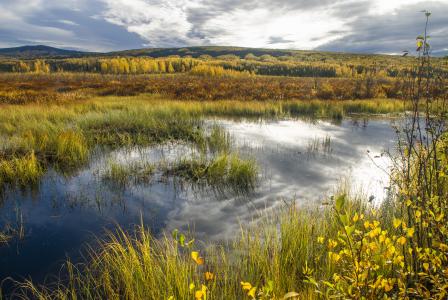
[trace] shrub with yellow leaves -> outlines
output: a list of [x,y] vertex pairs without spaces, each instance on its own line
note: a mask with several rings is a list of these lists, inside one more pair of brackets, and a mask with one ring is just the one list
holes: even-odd
[[[336,238],[327,240],[328,258],[336,271],[330,279],[318,281],[309,275],[307,281],[315,286],[318,293],[330,297],[335,297],[361,299],[377,299],[398,296],[403,285],[402,276],[405,272],[405,258],[399,249],[407,240],[405,236],[398,236],[389,229],[384,229],[379,221],[368,219],[364,214],[352,213],[345,207],[346,195],[337,196],[333,207],[335,218],[339,228]],[[324,237],[318,237],[318,243],[325,244]]]

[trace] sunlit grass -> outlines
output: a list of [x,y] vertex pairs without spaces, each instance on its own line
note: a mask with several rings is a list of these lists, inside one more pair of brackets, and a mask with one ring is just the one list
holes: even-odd
[[[56,286],[36,286],[30,281],[23,284],[21,293],[42,299],[65,299],[74,295],[82,299],[116,298],[125,299],[194,299],[195,293],[202,285],[206,286],[207,299],[250,299],[241,286],[241,282],[247,282],[256,287],[258,293],[272,281],[271,297],[265,299],[280,299],[289,292],[296,292],[300,299],[318,299],[312,287],[303,281],[311,274],[320,278],[329,278],[334,270],[332,262],[327,258],[325,245],[318,242],[320,236],[327,239],[335,236],[338,226],[329,208],[300,208],[293,203],[271,213],[264,212],[259,221],[251,226],[242,226],[238,236],[225,244],[214,243],[204,246],[192,240],[190,235],[177,234],[174,238],[168,234],[160,238],[155,238],[141,225],[133,232],[127,233],[120,229],[115,232],[110,232],[105,239],[100,242],[100,248],[90,252],[88,265],[77,267],[67,263],[68,281],[62,281]],[[368,213],[365,207],[354,202],[348,205],[351,212]]]
[[104,172],[101,176],[101,179],[118,187],[125,187],[132,183],[136,184],[139,183],[144,183],[146,184],[151,182],[154,173],[156,169],[154,165],[148,162],[141,162],[121,163],[114,161],[110,161]]
[[26,186],[31,184],[36,184],[43,172],[42,168],[36,157],[33,152],[23,157],[14,157],[10,159],[0,159],[0,184],[4,184]]
[[[173,141],[183,141],[195,144],[200,148],[217,153],[224,151],[229,152],[232,142],[228,134],[217,126],[213,126],[208,135],[203,123],[203,119],[212,117],[265,118],[303,117],[310,118],[330,118],[338,120],[351,113],[391,113],[403,111],[403,102],[394,100],[312,101],[259,102],[255,101],[188,101],[168,100],[152,94],[128,97],[98,97],[78,103],[66,103],[62,105],[14,105],[4,106],[0,112],[0,134],[4,142],[0,145],[0,156],[2,168],[0,183],[10,182],[12,178],[23,183],[27,181],[35,182],[44,169],[53,166],[60,170],[75,169],[88,161],[91,150],[100,147],[146,146]],[[237,177],[244,173],[251,172],[248,168],[234,168],[232,174]],[[22,163],[28,159],[31,152],[35,155],[26,172]],[[19,176],[15,176],[11,169],[15,169]],[[246,186],[252,186],[251,182],[242,183]],[[241,183],[236,181],[232,185]]]
[[258,179],[258,166],[254,159],[242,159],[236,154],[231,154],[223,153],[209,160],[204,157],[195,157],[187,159],[183,158],[165,166],[164,174],[167,176],[176,176],[200,184],[207,184],[220,191],[228,189],[238,194],[247,194],[255,189]]

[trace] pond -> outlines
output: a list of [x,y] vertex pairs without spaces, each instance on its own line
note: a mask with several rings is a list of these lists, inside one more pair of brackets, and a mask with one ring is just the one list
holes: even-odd
[[[347,119],[337,124],[324,121],[310,122],[299,120],[261,121],[235,121],[219,119],[207,120],[207,124],[217,124],[223,127],[231,134],[233,150],[243,157],[255,159],[259,167],[259,178],[257,188],[249,195],[238,195],[228,192],[217,192],[211,187],[198,186],[156,173],[149,182],[137,182],[118,188],[100,176],[111,160],[129,164],[135,161],[166,162],[194,155],[196,150],[187,145],[168,145],[139,149],[123,149],[106,153],[96,153],[89,164],[74,174],[64,176],[53,170],[49,170],[36,189],[7,191],[1,200],[0,215],[0,226],[9,225],[23,232],[22,236],[9,241],[8,245],[0,247],[0,280],[10,276],[15,279],[32,278],[36,282],[42,282],[47,274],[56,275],[64,261],[68,258],[75,262],[81,260],[81,254],[87,243],[92,243],[104,233],[104,229],[114,229],[118,225],[127,230],[142,221],[156,234],[175,229],[193,231],[197,239],[205,241],[220,240],[233,237],[241,224],[246,224],[258,218],[261,212],[275,209],[293,200],[299,205],[319,204],[346,182],[350,181],[350,189],[378,202],[386,196],[389,182],[387,172],[390,162],[384,151],[393,151],[395,144],[395,132],[392,119]],[[8,282],[2,286],[8,290]]]

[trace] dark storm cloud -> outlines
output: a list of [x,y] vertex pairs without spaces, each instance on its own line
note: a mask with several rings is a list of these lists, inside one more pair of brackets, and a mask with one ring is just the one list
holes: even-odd
[[431,44],[434,54],[442,54],[448,47],[448,3],[434,2],[428,2],[407,6],[397,10],[393,14],[377,15],[373,16],[367,15],[362,15],[348,24],[351,30],[347,35],[341,38],[323,45],[318,49],[332,51],[380,53],[399,53],[404,50],[413,50],[415,43],[415,37],[423,32],[425,21],[425,17],[421,10],[428,10],[432,12],[430,19],[429,30],[431,37]]
[[359,1],[335,1],[334,4],[333,8],[334,10],[334,14],[341,18],[351,18],[365,15],[371,7],[372,5],[372,1],[368,0],[361,0]]
[[[9,26],[0,26],[0,46],[4,47],[15,46],[45,44],[51,46],[71,49],[97,51],[104,51],[134,48],[141,48],[144,42],[137,34],[130,33],[124,28],[110,23],[101,18],[95,17],[103,11],[104,6],[101,2],[95,1],[89,1],[88,5],[81,5],[87,2],[83,0],[77,1],[77,5],[53,5],[47,0],[41,2],[38,0],[34,1],[36,9],[27,9],[27,4],[20,4],[21,1],[17,1],[15,6],[9,7],[7,3],[1,3],[5,0],[0,0],[0,8],[10,8],[9,12],[4,11],[11,20],[5,19]],[[3,15],[0,11],[0,17]]]
[[[222,44],[249,45],[286,48],[310,48],[318,46],[321,50],[356,52],[397,53],[404,49],[411,49],[415,42],[415,36],[421,32],[424,20],[420,10],[425,9],[432,10],[430,31],[434,53],[441,54],[448,46],[448,0],[428,2],[423,0],[419,4],[407,5],[404,1],[392,0],[381,4],[387,6],[392,3],[392,8],[383,12],[375,12],[379,0],[249,0],[62,0],[0,0],[0,47],[28,44],[45,44],[53,46],[98,51],[138,48],[145,46],[158,47]],[[284,18],[293,21],[297,14],[297,23],[270,22]],[[268,11],[264,14],[260,14],[260,10]],[[304,39],[302,33],[308,33]]]

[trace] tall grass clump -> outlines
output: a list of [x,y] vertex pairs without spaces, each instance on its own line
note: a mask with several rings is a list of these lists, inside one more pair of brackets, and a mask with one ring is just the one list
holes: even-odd
[[125,187],[132,183],[134,184],[143,183],[149,183],[152,179],[153,175],[155,171],[155,166],[148,162],[135,162],[124,164],[113,161],[110,161],[106,169],[102,175],[101,173],[101,179],[106,182],[110,183],[116,186],[124,188]]
[[254,159],[242,159],[235,154],[231,154],[223,153],[209,160],[204,157],[197,157],[190,159],[181,159],[165,167],[164,174],[166,175],[175,176],[189,180],[199,184],[207,184],[220,191],[230,190],[238,194],[247,194],[255,189],[258,179],[258,167]]
[[204,139],[201,127],[201,121],[180,111],[168,110],[161,107],[154,109],[147,106],[137,109],[130,106],[117,110],[111,110],[104,113],[87,115],[81,122],[81,127],[90,138],[92,143],[101,145],[118,146],[145,145],[156,144],[171,141],[187,141],[199,144],[204,144]]
[[42,175],[43,173],[43,169],[41,165],[37,159],[35,154],[32,151],[31,153],[22,157],[15,157],[11,159],[0,159],[0,183],[6,184],[12,186],[19,185],[23,187],[30,185],[36,184]]
[[[108,234],[106,239],[100,242],[100,249],[90,252],[90,259],[87,265],[77,267],[67,263],[68,278],[54,286],[36,286],[29,280],[16,293],[42,299],[64,299],[75,296],[82,299],[114,298],[131,299],[258,299],[280,299],[286,296],[292,299],[316,299],[313,286],[306,282],[311,275],[330,279],[335,265],[327,254],[327,246],[319,242],[320,238],[330,240],[335,237],[338,229],[337,219],[331,214],[331,208],[315,209],[299,208],[293,203],[271,213],[264,213],[258,222],[250,226],[243,226],[239,234],[225,245],[217,244],[202,246],[191,238],[175,230],[171,236],[165,235],[157,240],[141,225],[133,232],[125,232],[120,229],[116,232]],[[344,206],[353,213],[369,215],[368,209],[348,200]]]
[[143,228],[138,228],[133,236],[119,230],[116,234],[110,233],[108,239],[103,241],[101,250],[96,253],[91,252],[91,257],[92,264],[84,270],[79,270],[69,263],[67,267],[70,284],[66,287],[60,285],[57,291],[53,289],[42,289],[28,282],[23,287],[27,296],[42,299],[167,299],[171,296],[177,299],[187,299],[189,293],[189,285],[193,282],[195,266],[191,262],[188,256],[180,254],[183,252],[173,240],[165,238],[159,240],[154,238]]
[[246,160],[239,158],[238,156],[232,155],[229,160],[230,160],[228,172],[226,179],[227,182],[232,188],[235,192],[247,193],[255,189],[258,177],[258,169],[257,165],[255,161],[250,159]]
[[213,125],[211,129],[211,131],[209,135],[206,139],[209,151],[213,153],[221,152],[225,152],[227,153],[231,150],[232,142],[232,138],[231,136],[225,129],[218,125]]
[[81,164],[86,161],[88,157],[89,149],[85,138],[83,134],[78,131],[64,131],[57,135],[55,142],[55,158],[58,164],[68,166],[75,166]]

